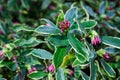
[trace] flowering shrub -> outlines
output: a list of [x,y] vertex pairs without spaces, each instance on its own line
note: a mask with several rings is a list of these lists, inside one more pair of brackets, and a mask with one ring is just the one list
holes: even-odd
[[[97,14],[93,12],[92,8],[91,8],[84,3],[87,2],[89,5],[89,1],[84,2],[80,2],[80,7],[76,4],[75,3],[66,11],[60,10],[57,19],[51,20],[43,18],[41,20],[41,25],[36,22],[38,26],[32,24],[32,28],[31,25],[21,24],[18,22],[13,22],[13,24],[8,24],[9,20],[5,22],[3,21],[0,22],[0,46],[1,44],[0,51],[0,79],[3,80],[36,80],[40,79],[45,80],[80,80],[107,80],[105,79],[113,80],[117,79],[118,80],[120,79],[120,68],[119,64],[120,60],[119,56],[120,50],[120,38],[116,36],[116,37],[104,33],[100,33],[100,29],[104,30],[108,30],[106,29],[101,26],[105,23],[105,25],[109,25],[109,23],[105,22],[105,20],[109,21],[112,18],[106,15],[105,14],[105,5],[108,4],[104,1],[100,3],[100,8],[98,13]],[[22,4],[28,11],[30,7],[26,4],[31,2],[32,2],[33,1],[28,2],[29,1],[24,2],[24,0],[20,0]],[[117,28],[113,30],[115,30],[117,36],[119,33],[119,29]],[[48,5],[47,3],[47,7],[42,5],[42,9],[44,9],[48,7],[51,1],[51,0],[50,1]],[[55,9],[55,7],[51,5],[49,9]],[[113,9],[110,7],[107,8],[110,12]],[[27,13],[22,10],[20,13]],[[28,23],[23,21],[19,21],[23,23]],[[43,5],[47,2],[43,1]],[[9,4],[13,2],[7,1],[9,2]],[[10,0],[13,1],[14,3],[14,0]],[[20,20],[22,20],[21,17]],[[98,29],[96,29],[97,26]]]

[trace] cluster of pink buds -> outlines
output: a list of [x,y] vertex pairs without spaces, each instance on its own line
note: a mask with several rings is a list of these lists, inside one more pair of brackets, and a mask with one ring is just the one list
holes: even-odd
[[60,26],[61,32],[63,32],[69,29],[70,25],[69,21],[67,20],[63,20],[63,21],[58,23]]
[[55,72],[55,68],[53,64],[52,64],[48,67],[48,71],[51,72]]
[[32,73],[33,72],[37,71],[38,70],[34,67],[32,67],[32,68],[28,70],[28,74]]
[[91,34],[90,38],[91,36],[91,41],[93,45],[96,45],[101,43],[101,40],[97,32],[93,30],[92,29]]
[[104,55],[103,55],[105,59],[109,59],[110,58],[110,54],[107,52],[106,51]]
[[4,58],[5,56],[3,51],[1,49],[0,51],[0,58]]

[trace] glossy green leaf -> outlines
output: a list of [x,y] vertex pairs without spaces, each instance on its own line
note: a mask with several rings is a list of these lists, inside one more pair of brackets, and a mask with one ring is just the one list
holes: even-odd
[[105,27],[109,27],[107,28],[112,29],[118,32],[119,33],[120,33],[120,29],[115,25],[111,23],[105,22],[104,21],[105,25],[108,25]]
[[61,12],[58,16],[56,24],[58,25],[58,22],[62,22],[64,19],[64,13],[61,9]]
[[85,73],[82,71],[81,72],[82,78],[85,80],[89,80],[89,76]]
[[102,59],[100,59],[101,64],[104,69],[109,76],[111,77],[115,77],[116,74],[112,67]]
[[95,65],[94,60],[95,59],[93,59],[90,64],[90,79],[88,80],[96,80],[97,74]]
[[9,7],[13,7],[14,4],[15,6],[16,0],[9,0],[7,4]]
[[56,80],[67,80],[65,78],[65,74],[63,68],[58,68],[56,75]]
[[62,46],[66,46],[70,44],[69,43],[66,37],[64,36],[60,36],[56,35],[58,36],[51,36],[45,39],[48,41],[54,46],[58,47]]
[[4,34],[8,33],[7,32],[7,30],[5,24],[2,24],[4,23],[0,21],[0,29],[3,33]]
[[77,54],[76,55],[76,59],[81,63],[85,63],[86,61],[85,57],[81,56],[83,55]]
[[23,39],[18,39],[14,41],[14,43],[16,46],[29,47],[35,46],[41,43],[43,43],[43,41],[39,40],[38,40],[35,38],[31,37],[31,38],[27,40]]
[[50,5],[51,1],[52,0],[43,0],[43,2],[41,8],[44,9],[45,9]]
[[65,20],[67,20],[72,24],[74,20],[72,19],[75,19],[77,16],[77,8],[75,7],[70,8],[66,13],[65,16]]
[[18,24],[19,25],[15,25],[14,28],[16,32],[23,31],[34,31],[34,28],[24,25]]
[[11,59],[13,55],[12,52],[7,52],[5,55],[7,56],[9,60]]
[[[81,60],[81,61],[77,59],[75,59],[72,65],[73,66],[86,66],[87,62]],[[83,57],[83,59],[84,59],[84,58]]]
[[102,43],[116,48],[120,49],[120,38],[109,36],[102,36],[101,39],[102,39]]
[[106,1],[103,1],[100,5],[99,12],[100,14],[104,14],[105,13]]
[[74,36],[70,33],[68,35],[68,40],[70,44],[72,47],[76,52],[77,53],[82,56],[87,60],[90,59],[88,57],[89,55],[87,50],[84,44],[81,42]]
[[34,31],[41,34],[46,34],[55,35],[59,35],[57,34],[61,33],[60,29],[59,29],[56,27],[51,27],[43,25],[40,26]]
[[21,0],[22,6],[27,9],[29,9],[30,8],[29,1],[30,0]]
[[90,21],[85,21],[81,23],[81,26],[86,29],[90,29],[95,27],[97,24],[97,22],[93,20],[88,20]]
[[52,59],[52,54],[49,52],[45,50],[41,49],[35,49],[31,52],[32,54],[32,55],[41,59]]
[[54,23],[47,19],[40,19],[44,21],[45,21],[51,25],[51,27],[57,27]]
[[73,53],[68,53],[64,58],[62,63],[61,66],[63,68],[70,64],[74,59],[75,58],[75,54]]
[[88,6],[84,3],[82,3],[83,10],[84,8],[87,12],[87,14],[88,12],[91,16],[96,17],[96,15],[92,8],[89,6]]
[[2,78],[0,78],[0,80],[6,80],[8,79]]
[[61,65],[66,54],[66,47],[60,47],[56,48],[53,58],[53,61],[56,69]]
[[26,75],[30,78],[36,80],[41,79],[47,75],[48,74],[42,71],[37,71],[35,72],[34,72],[30,74]]

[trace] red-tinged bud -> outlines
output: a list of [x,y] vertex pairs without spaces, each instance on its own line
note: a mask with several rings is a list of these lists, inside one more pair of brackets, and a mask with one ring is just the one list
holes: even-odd
[[36,71],[38,70],[34,67],[32,67],[32,71]]
[[32,67],[32,68],[28,70],[28,74],[32,73],[33,72],[37,71],[38,70],[34,67]]
[[28,74],[32,73],[32,72],[31,68],[29,71],[28,69]]
[[5,56],[3,51],[1,49],[0,52],[0,58],[2,58],[2,60]]
[[106,20],[110,20],[110,16],[106,16]]
[[104,57],[105,59],[109,59],[110,58],[110,54],[106,52],[105,51]]
[[0,29],[0,34],[3,35],[4,35],[3,31],[1,30]]
[[55,7],[54,5],[50,5],[49,7],[52,11],[53,9],[54,11]]
[[74,74],[74,71],[73,70],[69,70],[69,75],[73,76],[72,75]]
[[112,10],[114,9],[110,6],[106,9],[111,10]]
[[15,61],[17,57],[16,56],[12,56],[11,60],[14,61]]

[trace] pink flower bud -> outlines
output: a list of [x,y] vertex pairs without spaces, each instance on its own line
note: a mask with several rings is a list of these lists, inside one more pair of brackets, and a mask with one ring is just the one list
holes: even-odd
[[110,54],[106,52],[104,55],[105,60],[106,59],[109,59],[110,58]]
[[1,30],[0,29],[0,34],[3,35],[4,35],[3,31]]
[[51,26],[50,23],[46,23],[46,26]]
[[32,68],[28,70],[28,74],[32,73],[33,72],[37,71],[38,70],[34,67],[32,67]]
[[48,68],[49,73],[51,70],[51,72],[55,72],[55,68],[53,64],[51,64]]
[[106,16],[106,20],[110,20],[110,16]]
[[73,70],[69,70],[69,75],[73,76],[72,75],[74,74],[74,71]]
[[49,7],[52,11],[53,9],[54,11],[55,7],[54,5],[50,5]]
[[114,9],[110,6],[109,5],[108,10],[111,10]]
[[32,71],[36,71],[38,70],[34,67],[32,67]]
[[32,73],[32,72],[31,68],[29,71],[28,69],[28,74]]
[[0,51],[0,57],[3,58],[5,57],[4,53],[1,49]]

